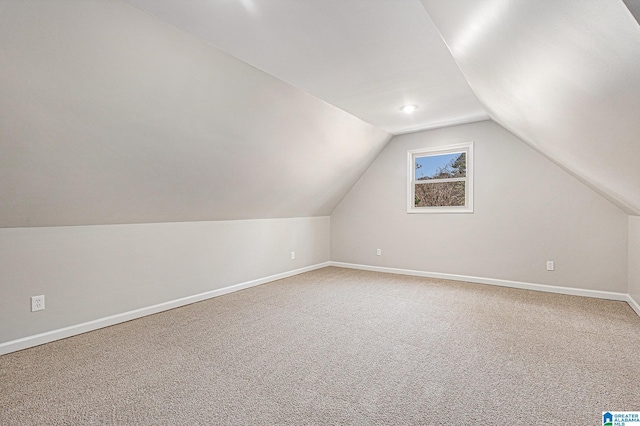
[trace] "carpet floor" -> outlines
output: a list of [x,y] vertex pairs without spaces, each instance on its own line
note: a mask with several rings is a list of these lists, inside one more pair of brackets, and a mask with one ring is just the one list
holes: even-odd
[[601,425],[601,411],[640,411],[640,319],[626,303],[458,282],[343,269],[329,267],[0,357],[0,425],[399,425],[539,425]]

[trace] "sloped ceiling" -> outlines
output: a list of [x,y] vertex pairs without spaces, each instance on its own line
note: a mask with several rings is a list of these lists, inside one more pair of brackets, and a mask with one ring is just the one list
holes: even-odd
[[[392,134],[397,134],[464,122],[486,120],[488,116],[469,87],[434,25],[418,0],[264,0],[125,0],[145,11],[270,74],[310,93]],[[418,110],[410,116],[400,113],[400,108],[408,104],[419,105]]]
[[624,0],[624,2],[630,11],[634,16],[636,20],[640,23],[640,0]]
[[[626,211],[640,215],[640,49],[639,0],[455,0],[334,0],[312,1],[284,0],[155,0],[0,0],[0,227],[70,225],[262,218],[328,215],[393,135],[491,117]],[[399,113],[404,103],[420,106],[413,116]]]
[[390,138],[388,133],[257,69],[121,1],[48,1],[2,0],[0,8],[0,227],[100,224],[260,218],[328,215]]
[[[622,0],[482,0],[459,0],[452,2],[421,0],[475,93],[493,119],[526,141],[630,214],[640,214],[640,31],[640,27]],[[637,5],[636,0],[628,0],[627,5]]]

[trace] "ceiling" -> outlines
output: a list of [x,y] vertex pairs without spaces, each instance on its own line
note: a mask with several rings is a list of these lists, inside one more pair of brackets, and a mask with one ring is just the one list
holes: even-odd
[[[457,0],[453,2],[422,0],[469,84],[492,118],[628,213],[640,215],[640,37],[640,26],[622,0],[482,0]],[[629,5],[635,4],[637,12],[638,0],[626,0]]]
[[[640,0],[457,0],[449,3],[438,0],[326,0],[320,1],[262,0],[126,0],[127,2],[276,77],[395,135],[425,129],[486,119],[496,121],[628,213],[640,215],[640,169],[635,161],[640,155],[640,119],[640,29],[636,21],[640,15]],[[412,116],[400,112],[401,105],[416,104],[420,107]]]
[[[451,3],[437,0],[85,0],[1,0],[0,11],[0,227],[76,225],[317,216],[329,215],[393,135],[491,118],[628,213],[640,215],[640,49],[639,0],[457,0]],[[407,103],[419,106],[410,116],[399,109]]]
[[0,227],[45,226],[253,219],[329,215],[390,139],[390,134],[299,89],[285,83],[123,2],[62,0],[44,1],[2,0],[0,10]]
[[[131,4],[187,32],[259,69],[336,106],[392,134],[397,134],[454,124],[484,120],[489,118],[469,86],[424,8],[419,0],[333,0],[311,1],[289,0],[125,0]],[[408,103],[420,106],[415,113],[408,115],[401,112],[400,108]]]
[[636,20],[640,23],[640,0],[623,0],[626,5],[630,11],[634,16]]

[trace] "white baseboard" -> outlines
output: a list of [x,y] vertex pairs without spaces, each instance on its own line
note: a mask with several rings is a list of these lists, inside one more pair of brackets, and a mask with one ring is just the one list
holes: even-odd
[[[438,273],[422,271],[383,267],[337,262],[331,261],[331,266],[388,273],[443,279],[476,283],[493,285],[530,290],[589,297],[620,301],[626,301],[630,303],[630,296],[626,294],[622,293],[563,287],[497,279],[442,273]],[[635,307],[636,312],[640,313]]]
[[0,344],[0,355],[9,353],[32,347],[113,325],[182,306],[219,296],[270,282],[329,266],[330,262],[322,263],[262,278],[241,283],[222,288],[170,301],[118,314],[51,331],[6,342]]
[[547,292],[622,301],[626,301],[635,312],[640,316],[640,304],[627,294],[621,293],[562,287],[514,281],[450,274],[355,264],[330,261],[242,283],[134,310],[43,333],[6,342],[0,344],[0,355],[9,353],[32,347],[117,324],[204,300],[263,284],[329,266],[380,272],[469,282]]
[[627,299],[626,300],[627,302],[634,311],[640,316],[640,305],[636,300],[635,301],[631,295],[627,295]]

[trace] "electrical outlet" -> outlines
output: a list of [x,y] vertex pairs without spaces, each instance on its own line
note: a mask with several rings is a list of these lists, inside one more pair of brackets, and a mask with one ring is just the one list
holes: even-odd
[[295,260],[296,256],[296,255],[295,251],[292,251],[291,254],[291,259],[294,260]]
[[547,261],[546,265],[547,271],[553,271],[555,270],[555,266],[554,261]]
[[382,251],[379,247],[376,251],[376,255],[379,256],[381,256],[382,252]]
[[33,312],[43,310],[45,309],[45,298],[44,294],[39,296],[35,296],[31,297],[31,311]]

